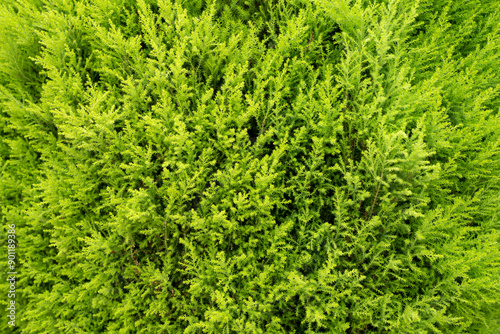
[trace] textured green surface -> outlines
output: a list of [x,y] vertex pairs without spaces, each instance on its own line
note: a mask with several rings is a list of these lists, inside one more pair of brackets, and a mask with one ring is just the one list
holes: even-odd
[[[7,225],[16,224],[18,270],[16,328],[10,328],[2,312],[0,333],[491,333],[499,333],[500,267],[500,96],[500,1],[445,1],[282,1],[8,0],[0,4],[0,219],[2,223],[0,273],[7,273]],[[6,309],[8,284],[2,277],[0,307]]]

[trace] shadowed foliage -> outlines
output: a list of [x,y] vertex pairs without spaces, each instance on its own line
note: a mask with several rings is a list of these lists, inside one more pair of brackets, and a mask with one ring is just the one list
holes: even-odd
[[[357,0],[226,1],[218,0],[7,0],[0,5],[0,197],[2,273],[7,273],[8,225],[16,225],[16,327],[11,327],[5,315],[0,322],[0,332],[33,333],[499,333],[500,267],[500,118],[499,111],[500,1],[456,0]],[[2,278],[0,289],[6,297],[10,282]],[[2,296],[0,305],[5,309],[9,300]]]

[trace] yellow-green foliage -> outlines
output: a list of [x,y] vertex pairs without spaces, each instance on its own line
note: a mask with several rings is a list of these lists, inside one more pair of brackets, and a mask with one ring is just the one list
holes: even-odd
[[[17,261],[16,328],[9,327],[5,315],[0,320],[0,333],[499,333],[500,301],[500,97],[500,2],[472,0],[296,0],[286,1],[238,0],[8,0],[0,4],[0,201],[2,277],[7,273],[7,225],[17,225]],[[1,296],[7,295],[8,281],[1,279]],[[7,308],[7,298],[0,297],[1,308]]]

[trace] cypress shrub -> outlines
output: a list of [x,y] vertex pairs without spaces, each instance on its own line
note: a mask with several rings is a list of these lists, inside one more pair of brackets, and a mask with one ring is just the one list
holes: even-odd
[[500,1],[459,0],[289,0],[175,0],[4,0],[0,6],[0,219],[2,223],[1,308],[7,309],[7,232],[14,223],[16,236],[16,327],[4,315],[0,322],[0,332],[8,333],[500,333],[500,115],[499,80],[500,56]]

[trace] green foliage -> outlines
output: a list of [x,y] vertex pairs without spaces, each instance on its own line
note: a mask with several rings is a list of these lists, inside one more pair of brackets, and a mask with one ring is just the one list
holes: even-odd
[[[15,329],[2,317],[0,331],[36,333],[495,333],[499,331],[500,269],[500,106],[498,69],[500,65],[500,5],[498,1],[320,0],[269,1],[71,0],[9,0],[0,5],[0,208],[3,254],[7,254],[7,225],[16,224],[18,272]],[[2,291],[8,291],[8,283],[2,279]],[[3,259],[1,272],[9,271]]]

